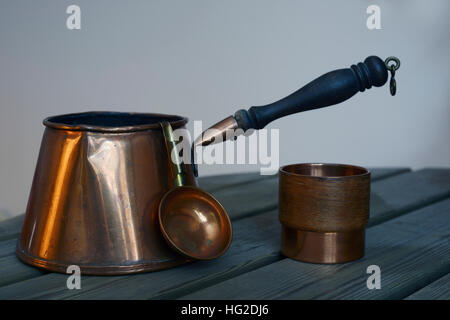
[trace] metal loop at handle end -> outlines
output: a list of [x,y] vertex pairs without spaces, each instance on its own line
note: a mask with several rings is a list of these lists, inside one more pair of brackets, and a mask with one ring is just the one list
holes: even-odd
[[[391,56],[385,59],[385,61],[386,68],[390,71],[393,66],[394,70],[394,71],[399,69],[401,64],[399,59],[398,58],[394,56]],[[391,62],[393,62],[391,61],[396,62],[390,65],[388,64]]]
[[[396,69],[397,71],[400,67],[400,61],[397,57],[391,56],[387,58],[386,57],[385,64],[386,68],[390,71],[391,75],[390,86],[390,92],[393,97],[396,94],[397,88],[395,77]],[[393,62],[395,63],[390,64],[388,63]]]

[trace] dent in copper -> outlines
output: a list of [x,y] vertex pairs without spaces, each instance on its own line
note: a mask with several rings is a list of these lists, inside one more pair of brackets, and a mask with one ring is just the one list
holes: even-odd
[[[161,198],[171,188],[169,159],[165,150],[165,143],[158,121],[167,120],[175,127],[183,127],[187,120],[183,117],[157,114],[142,114],[95,112],[50,117],[44,121],[46,125],[30,194],[21,236],[17,246],[17,253],[20,259],[32,265],[58,272],[65,272],[68,265],[79,265],[83,274],[115,274],[150,271],[172,267],[189,261],[183,256],[176,253],[168,246],[160,232],[158,217],[158,206]],[[197,185],[190,166],[186,166],[186,185]]]
[[365,227],[369,218],[370,184],[370,172],[362,167],[336,164],[297,164],[280,167],[279,200],[279,217],[282,224],[282,253],[291,258],[307,262],[320,263],[341,263],[358,259],[364,255],[364,241]]

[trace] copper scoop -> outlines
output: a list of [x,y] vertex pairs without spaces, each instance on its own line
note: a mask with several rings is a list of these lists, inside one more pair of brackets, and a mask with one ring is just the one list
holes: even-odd
[[167,192],[163,197],[159,205],[159,222],[162,233],[169,245],[176,251],[190,258],[201,260],[208,260],[216,258],[222,255],[228,248],[231,242],[232,236],[232,227],[227,213],[223,206],[210,194],[196,187],[184,185],[185,173],[177,151],[171,125],[167,122],[162,122],[161,124],[174,177],[174,188]]

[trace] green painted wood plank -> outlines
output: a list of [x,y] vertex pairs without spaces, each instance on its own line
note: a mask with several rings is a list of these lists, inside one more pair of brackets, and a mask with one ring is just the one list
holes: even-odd
[[[343,299],[401,299],[450,271],[450,251],[448,222],[450,218],[450,198],[373,227],[367,230],[366,256],[362,259],[354,262],[338,265],[324,265],[303,263],[289,259],[285,259],[210,287],[182,297],[184,299]],[[369,290],[366,285],[368,275],[365,271],[369,265],[378,265],[381,269],[381,290]]]
[[409,211],[411,211],[446,198],[450,196],[450,169],[425,169],[393,176],[387,179],[382,179],[371,185],[371,211],[369,225],[375,225]]
[[[234,222],[235,234],[234,240],[229,252],[219,260],[203,263],[196,263],[188,266],[190,271],[186,273],[184,267],[163,271],[157,273],[119,277],[83,277],[83,289],[79,292],[69,292],[64,286],[66,277],[63,275],[51,274],[35,279],[19,283],[0,289],[0,297],[12,297],[55,298],[66,298],[70,297],[83,298],[172,298],[216,282],[236,275],[267,263],[278,258],[279,246],[279,226],[276,211],[266,214],[272,220],[256,225],[253,220],[265,215],[259,215]],[[247,236],[260,237],[260,241],[245,242],[245,236],[236,233],[242,221],[251,224],[247,227],[241,227],[241,232]],[[390,198],[398,196],[388,192],[383,203],[389,203]],[[112,290],[113,286],[119,288],[117,281],[121,281],[122,290]],[[390,207],[379,206],[379,210],[389,210],[395,213]],[[417,204],[422,200],[420,192],[416,198]],[[377,212],[376,208],[374,215],[384,215],[384,211]],[[152,286],[156,286],[158,291],[151,291]],[[425,193],[425,201],[428,201],[429,194]],[[208,269],[203,269],[200,266],[206,265]],[[376,185],[384,180],[373,183]],[[402,207],[397,208],[400,212]],[[407,177],[407,181],[412,180]],[[40,288],[35,290],[31,288]]]
[[15,255],[8,255],[0,258],[0,287],[13,283],[21,282],[20,281],[40,276],[46,273],[45,272],[33,267],[31,267],[20,262]]
[[371,172],[371,181],[375,181],[388,178],[397,175],[411,171],[411,169],[404,167],[394,167],[390,168],[368,168]]
[[198,177],[198,183],[201,188],[207,190],[211,192],[231,187],[235,187],[240,185],[249,183],[254,182],[259,180],[268,179],[276,177],[272,175],[262,175],[258,172],[249,172],[247,173],[231,174],[217,175],[202,177]]
[[412,294],[405,299],[410,300],[450,300],[450,273],[446,274],[446,275],[431,283],[425,287]]
[[54,273],[35,279],[0,288],[0,299],[28,298],[53,299],[69,298],[98,299],[126,298],[141,299],[153,297],[163,297],[168,295],[174,290],[186,292],[214,283],[220,279],[225,279],[239,274],[247,270],[252,270],[266,264],[281,259],[278,252],[279,244],[279,230],[277,213],[273,211],[254,217],[240,220],[233,224],[235,240],[225,255],[213,261],[198,262],[158,272],[128,276],[104,277],[82,276],[81,290],[67,290],[66,285],[67,275]]
[[11,238],[13,239],[3,240],[5,241],[0,241],[0,258],[10,255],[13,255],[15,251],[14,250],[17,240],[16,238]]
[[[15,256],[15,240],[18,236],[22,225],[24,216],[23,215],[8,220],[0,224],[0,236],[2,236],[4,241],[0,241],[0,257],[5,257],[4,261],[6,272],[0,274],[0,285],[8,284],[18,280],[23,280],[27,277],[32,278],[41,274],[40,271],[36,272],[35,268],[23,265]],[[258,207],[258,203],[248,203],[244,206],[240,204],[244,198],[233,199],[222,195],[224,192],[226,195],[226,187],[222,188],[218,188],[214,183],[209,183],[211,189],[216,190],[214,194],[220,198],[223,205],[227,208],[232,219],[236,216],[241,216],[245,215],[247,211],[255,212],[254,206]],[[239,187],[239,183],[250,183],[254,186],[256,190],[260,190],[265,184],[261,181],[268,177],[259,178],[262,176],[252,173],[253,174],[235,175],[232,177],[220,177],[224,186],[229,185],[234,189]],[[206,183],[200,179],[199,184],[208,185],[208,179],[213,180],[212,176],[211,178],[206,178]],[[24,272],[24,269],[31,268],[29,272]],[[17,270],[17,275],[14,275],[15,270]]]
[[19,237],[21,230],[22,223],[23,225],[24,215],[22,214],[15,217],[8,219],[4,221],[0,222],[0,241],[3,240]]

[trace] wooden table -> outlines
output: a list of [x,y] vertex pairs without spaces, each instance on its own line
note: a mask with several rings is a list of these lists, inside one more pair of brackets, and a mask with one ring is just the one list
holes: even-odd
[[[278,193],[278,180],[276,176],[261,176],[255,173],[200,178],[200,185],[214,194],[228,210],[233,222],[234,234],[232,245],[225,255],[215,261],[197,262],[158,272],[113,277],[81,276],[81,290],[68,290],[66,284],[68,275],[47,272],[21,263],[16,257],[14,252],[23,219],[23,215],[0,223],[0,299],[235,299],[450,299],[450,169],[427,169],[412,171],[406,168],[372,169],[371,215],[366,237],[366,256],[359,261],[337,265],[308,264],[288,259],[280,255],[280,227],[277,210]],[[366,285],[368,265],[378,265],[381,269],[381,289],[369,290]]]

